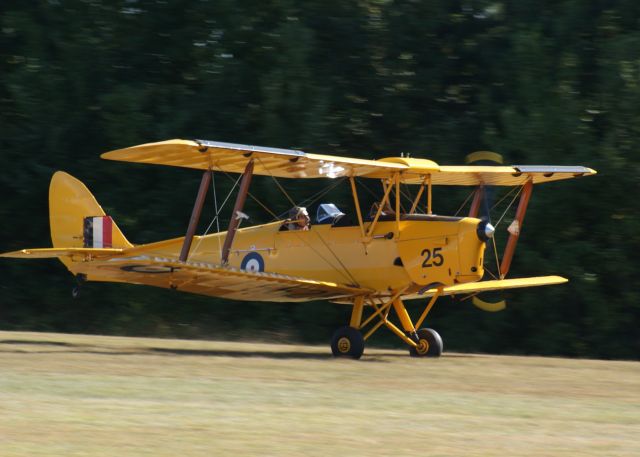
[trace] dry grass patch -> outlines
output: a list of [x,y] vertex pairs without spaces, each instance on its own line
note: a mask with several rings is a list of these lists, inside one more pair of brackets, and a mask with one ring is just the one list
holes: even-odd
[[0,332],[0,456],[196,456],[229,455],[325,456],[329,455],[374,456],[419,454],[433,456],[640,456],[640,363],[626,362],[448,354],[438,360],[408,358],[406,351],[368,349],[361,361],[334,360],[326,347],[105,337],[72,335]]

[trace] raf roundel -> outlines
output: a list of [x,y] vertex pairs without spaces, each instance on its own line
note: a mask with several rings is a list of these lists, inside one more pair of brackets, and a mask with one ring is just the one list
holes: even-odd
[[251,272],[264,272],[264,260],[260,254],[256,252],[251,252],[246,255],[242,260],[240,268],[243,270]]

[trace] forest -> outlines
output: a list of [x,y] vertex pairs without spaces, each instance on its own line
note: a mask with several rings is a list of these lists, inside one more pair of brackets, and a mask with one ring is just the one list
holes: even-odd
[[[143,243],[184,235],[200,180],[198,171],[101,161],[100,153],[137,144],[176,138],[234,142],[372,159],[407,154],[445,164],[463,164],[467,154],[480,150],[499,152],[508,164],[584,165],[598,170],[597,176],[535,187],[510,275],[517,276],[560,274],[570,279],[567,285],[506,292],[507,309],[496,313],[483,312],[468,301],[441,300],[427,322],[443,336],[446,350],[457,351],[626,359],[637,359],[640,353],[640,267],[637,257],[640,246],[640,2],[632,0],[504,0],[310,0],[302,2],[287,0],[45,0],[38,2],[2,0],[0,10],[0,252],[49,246],[48,187],[52,173],[63,169],[83,181],[132,242]],[[75,281],[60,262],[0,259],[0,329],[120,335],[327,343],[333,330],[347,322],[349,308],[329,303],[282,304],[231,302],[132,285],[89,283],[75,300],[70,293]],[[256,179],[251,190],[279,214],[291,206],[279,188],[268,179]],[[435,212],[454,213],[469,190],[439,188],[434,191]],[[302,202],[328,184],[281,180],[288,194]],[[268,222],[271,216],[253,202],[247,207],[252,223]],[[348,185],[329,194],[339,206],[348,206]],[[204,232],[213,215],[213,201],[208,199],[199,233]],[[226,195],[234,182],[219,174],[219,195]],[[393,336],[375,340],[380,344],[396,344]],[[220,222],[224,228],[230,216],[230,206]]]

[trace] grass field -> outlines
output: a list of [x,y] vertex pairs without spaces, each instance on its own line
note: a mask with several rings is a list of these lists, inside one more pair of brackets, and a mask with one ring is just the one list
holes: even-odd
[[326,347],[127,338],[31,333],[0,332],[0,457],[71,456],[340,456],[640,456],[640,363],[456,354],[446,354],[440,359],[412,359],[403,351],[368,349],[361,361],[331,359]]

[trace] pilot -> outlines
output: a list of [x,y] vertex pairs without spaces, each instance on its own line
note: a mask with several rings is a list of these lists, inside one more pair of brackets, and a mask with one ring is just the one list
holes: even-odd
[[295,206],[290,212],[290,215],[288,227],[289,230],[309,230],[310,222],[310,218],[306,208],[304,207],[299,207]]

